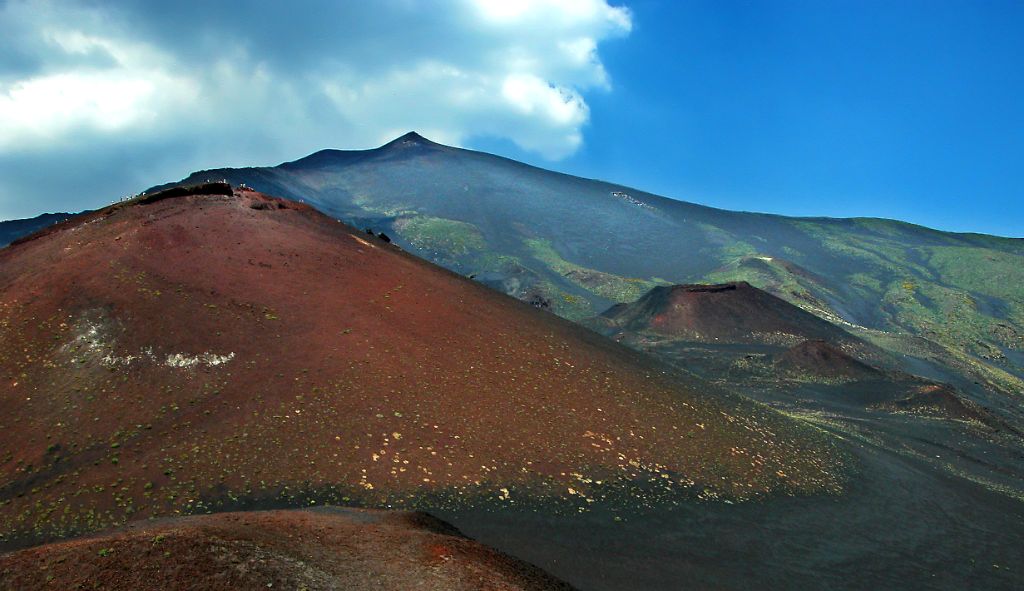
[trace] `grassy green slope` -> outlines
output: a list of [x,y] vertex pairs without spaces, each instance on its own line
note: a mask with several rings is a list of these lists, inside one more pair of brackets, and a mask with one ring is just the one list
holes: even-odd
[[715,271],[692,279],[711,282],[745,280],[835,322],[870,333],[890,333],[874,340],[896,353],[920,354],[920,348],[911,337],[924,337],[944,353],[928,357],[974,380],[1007,392],[1024,392],[1020,352],[1024,350],[1024,256],[1020,241],[983,236],[945,234],[902,223],[883,220],[853,220],[843,224],[816,220],[785,220],[805,236],[798,248],[776,244],[766,245],[765,250],[782,256],[718,249],[724,263]]

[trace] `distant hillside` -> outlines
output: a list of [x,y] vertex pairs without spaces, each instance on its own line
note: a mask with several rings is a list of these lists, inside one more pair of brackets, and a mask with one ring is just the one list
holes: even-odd
[[[802,218],[726,211],[660,197],[622,186],[555,173],[496,156],[439,145],[410,132],[379,149],[360,151],[326,150],[277,167],[211,170],[195,173],[183,182],[224,179],[312,204],[326,213],[357,225],[386,231],[397,243],[430,260],[572,320],[594,316],[615,303],[633,301],[658,284],[746,281],[833,322],[903,335],[878,340],[886,348],[920,356],[941,358],[971,379],[1008,392],[1024,388],[1024,240],[942,232],[890,220]],[[917,335],[945,352],[938,352],[909,338]]]
[[23,237],[48,226],[65,220],[75,214],[63,213],[48,213],[29,219],[5,221],[0,222],[0,247],[6,246],[17,239]]
[[842,328],[744,282],[726,284],[658,286],[634,302],[618,304],[584,324],[614,340],[703,377],[730,391],[741,392],[790,414],[855,438],[869,432],[874,444],[897,450],[941,448],[946,453],[934,455],[936,464],[956,476],[983,483],[1014,497],[1024,488],[1021,448],[1024,417],[1018,395],[981,391],[973,385],[943,383],[944,375],[926,377],[919,359],[888,353]]
[[[735,283],[658,286],[634,302],[617,304],[595,318],[583,321],[584,325],[617,341],[720,383],[735,391],[747,391],[756,384],[772,392],[775,401],[785,400],[793,386],[801,384],[826,384],[837,387],[850,383],[870,382],[870,396],[849,390],[841,396],[844,403],[859,401],[860,406],[898,401],[917,396],[922,387],[937,388],[950,398],[959,400],[961,396],[953,387],[912,375],[917,366],[901,357],[892,355],[837,326],[745,282]],[[1002,421],[985,414],[985,422],[1003,427]],[[1019,423],[1020,411],[1015,408],[1008,418]],[[818,408],[824,400],[811,397],[810,407]]]

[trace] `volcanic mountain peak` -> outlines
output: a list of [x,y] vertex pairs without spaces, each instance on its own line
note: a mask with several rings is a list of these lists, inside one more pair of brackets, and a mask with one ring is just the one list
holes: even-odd
[[435,144],[415,131],[410,131],[384,145],[386,146],[395,145],[424,144]]
[[[311,171],[324,171],[339,170],[352,165],[380,158],[388,160],[399,155],[411,155],[440,150],[451,149],[446,146],[433,142],[414,131],[411,131],[377,148],[357,150],[324,149],[297,160],[281,164],[278,168],[299,173]],[[229,169],[218,169],[210,172],[221,174],[225,173],[231,176]],[[195,179],[197,175],[193,174],[191,178]],[[271,169],[256,169],[260,170],[273,170]]]
[[378,147],[365,151],[378,154],[390,154],[405,151],[412,149],[451,149],[447,146],[434,142],[426,138],[415,131],[410,131]]
[[369,151],[385,154],[390,154],[396,152],[403,152],[413,150],[418,154],[422,151],[428,152],[450,150],[454,149],[442,144],[434,142],[414,131],[410,131],[395,139],[375,149]]

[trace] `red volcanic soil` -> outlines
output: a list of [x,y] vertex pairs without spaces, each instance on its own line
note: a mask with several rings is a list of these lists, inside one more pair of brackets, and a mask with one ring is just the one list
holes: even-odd
[[529,565],[465,538],[450,526],[426,514],[352,509],[324,509],[228,513],[133,523],[120,531],[38,547],[0,556],[0,589],[96,589],[133,591],[191,589],[215,591],[267,589],[428,590],[571,590],[570,586]]
[[885,376],[882,372],[854,358],[841,350],[822,340],[809,340],[790,348],[775,357],[775,363],[777,367],[786,371],[814,376],[847,380],[864,380],[877,379]]
[[145,517],[249,507],[258,500],[285,507],[327,502],[403,506],[465,506],[471,503],[513,504],[554,498],[574,511],[613,498],[646,506],[680,494],[741,499],[767,493],[832,491],[840,486],[840,456],[828,438],[764,408],[709,389],[602,337],[432,265],[304,206],[245,190],[228,195],[150,196],[75,218],[0,252],[0,544],[60,537]]
[[820,318],[745,282],[738,282],[714,285],[680,285],[655,287],[635,302],[628,304],[617,304],[602,314],[602,318],[619,328],[635,332],[643,332],[690,341],[716,343],[770,344],[776,345],[790,344],[809,339],[818,339],[833,342],[848,342],[854,340],[845,331]]

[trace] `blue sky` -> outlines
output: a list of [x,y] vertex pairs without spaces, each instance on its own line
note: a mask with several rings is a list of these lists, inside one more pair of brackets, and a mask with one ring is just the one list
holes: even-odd
[[615,1],[391,0],[363,4],[310,0],[292,5],[253,0],[223,4],[186,0],[174,3],[0,0],[0,219],[92,207],[203,167],[277,164],[325,147],[367,149],[413,128],[438,141],[495,152],[551,169],[618,182],[663,195],[730,209],[805,215],[892,217],[944,229],[1024,236],[1024,34],[1024,3],[931,1]]
[[[602,46],[601,57],[614,82],[612,92],[587,95],[592,114],[580,151],[556,167],[579,175],[605,178],[661,194],[724,208],[798,215],[873,216],[901,219],[943,229],[1024,237],[1024,2],[736,1],[642,1],[629,2],[633,18],[632,34]],[[480,142],[514,157],[545,164],[505,142]]]

